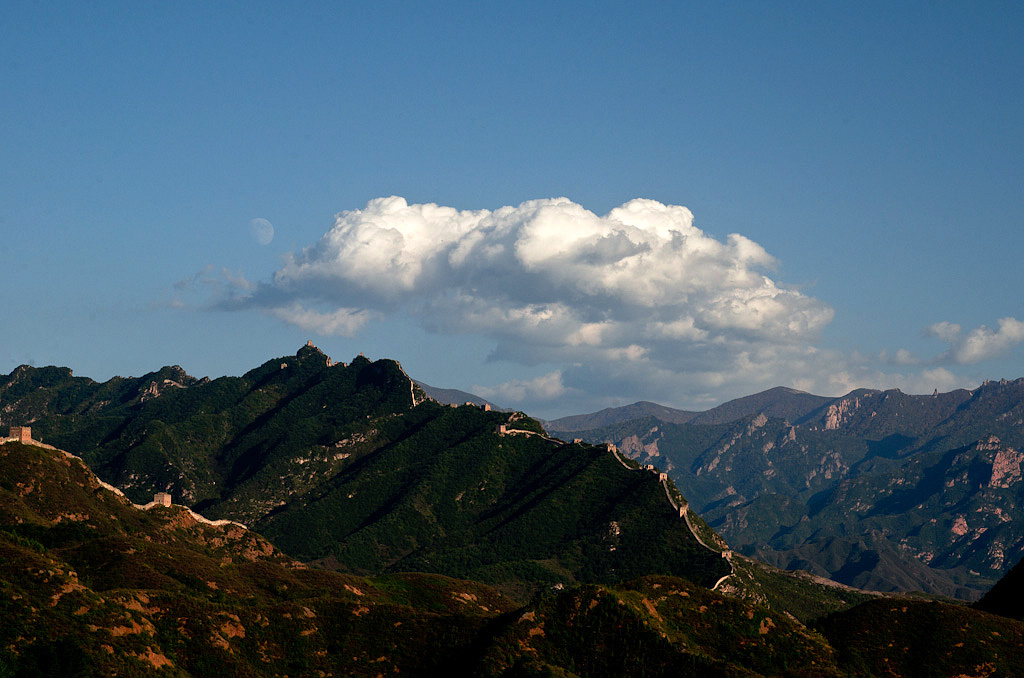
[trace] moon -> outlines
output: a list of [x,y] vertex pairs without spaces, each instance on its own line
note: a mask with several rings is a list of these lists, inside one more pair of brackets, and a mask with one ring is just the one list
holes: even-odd
[[274,237],[274,227],[267,219],[261,218],[254,218],[249,223],[250,232],[255,241],[259,244],[263,246],[270,244]]

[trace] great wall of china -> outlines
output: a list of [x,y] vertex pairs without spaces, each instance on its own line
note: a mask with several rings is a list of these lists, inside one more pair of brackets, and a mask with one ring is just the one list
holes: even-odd
[[[711,589],[715,590],[735,573],[735,568],[732,562],[732,552],[728,549],[715,549],[704,541],[694,526],[689,514],[689,506],[685,503],[677,503],[673,497],[669,488],[667,474],[659,471],[652,465],[634,468],[627,463],[615,445],[605,442],[604,447],[623,467],[630,471],[650,472],[656,474],[668,501],[674,512],[684,520],[690,532],[698,543],[706,549],[719,554],[729,563],[730,573],[720,578]],[[582,439],[574,439],[571,443],[532,430],[512,428],[510,425],[524,416],[513,412],[506,423],[496,426],[495,433],[502,436],[535,436],[558,446],[583,443]],[[0,443],[17,442],[62,452],[66,456],[81,461],[80,457],[33,439],[30,426],[12,426],[8,437],[0,438]],[[136,509],[149,510],[156,507],[172,507],[172,496],[165,492],[157,492],[152,501],[146,504],[132,504]],[[198,521],[212,526],[223,527],[231,525],[248,529],[244,524],[224,519],[218,520],[210,520],[186,507],[180,506]],[[121,490],[97,478],[102,486],[128,501]],[[411,389],[413,407],[417,405],[415,390]],[[489,411],[491,407],[485,404],[480,408]],[[468,401],[465,406],[476,406]]]
[[715,590],[731,577],[735,575],[735,567],[732,561],[732,551],[728,549],[716,549],[705,542],[698,532],[691,520],[688,504],[684,503],[680,504],[673,498],[669,486],[669,480],[667,474],[659,470],[651,464],[636,468],[629,466],[624,460],[616,446],[610,443],[605,443],[606,448],[622,466],[631,471],[649,472],[658,476],[658,480],[663,487],[666,497],[673,509],[685,522],[689,530],[698,543],[706,549],[715,553],[719,553],[730,565],[730,573],[720,578],[711,589]]
[[[88,468],[84,461],[79,457],[69,452],[41,442],[32,438],[31,428],[24,426],[11,426],[9,436],[0,438],[0,445],[14,442],[60,452],[67,458],[76,459]],[[139,510],[149,510],[156,507],[172,507],[172,498],[170,494],[165,492],[159,492],[154,495],[154,500],[146,504],[133,504],[120,489],[104,481],[97,476],[96,480],[104,488],[114,493]],[[206,524],[217,527],[234,526],[249,529],[243,524],[225,519],[215,520],[208,519],[185,506],[177,505],[186,511],[197,521]]]
[[[669,488],[669,480],[667,474],[658,470],[652,465],[634,468],[627,463],[616,446],[610,443],[603,444],[608,452],[626,469],[632,471],[650,472],[656,475],[664,490],[667,499],[674,512],[684,520],[690,532],[698,543],[711,552],[720,554],[728,563],[730,568],[730,573],[720,578],[711,589],[716,590],[727,580],[736,574],[735,567],[732,560],[732,551],[728,549],[716,549],[705,542],[698,532],[690,518],[689,506],[685,503],[677,503],[673,497]],[[509,423],[498,425],[494,431],[499,435],[523,435],[536,436],[553,443],[560,445],[576,444],[583,443],[582,439],[574,439],[571,443],[533,431],[510,428],[508,424],[514,421],[510,418]],[[473,405],[467,401],[466,405]]]

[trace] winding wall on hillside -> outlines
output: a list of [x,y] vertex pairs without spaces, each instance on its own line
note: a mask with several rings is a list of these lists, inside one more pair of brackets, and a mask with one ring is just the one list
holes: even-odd
[[616,460],[625,468],[630,471],[653,472],[659,476],[659,481],[663,488],[668,502],[679,516],[683,518],[691,534],[699,544],[709,551],[720,554],[729,563],[730,573],[721,577],[710,589],[715,590],[730,577],[735,576],[735,568],[731,559],[731,551],[715,549],[704,541],[694,526],[689,515],[690,511],[687,504],[678,504],[672,496],[668,485],[669,481],[666,474],[658,471],[654,467],[644,468],[635,468],[628,465],[619,453],[618,449],[613,444],[606,444],[606,447]]

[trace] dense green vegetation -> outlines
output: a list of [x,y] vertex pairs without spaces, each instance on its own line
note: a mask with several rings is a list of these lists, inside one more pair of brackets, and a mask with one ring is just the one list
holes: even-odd
[[[727,597],[678,577],[648,576],[610,584],[555,584],[521,603],[484,584],[430,573],[398,573],[364,577],[308,568],[278,551],[258,534],[235,526],[215,527],[198,522],[182,507],[139,509],[103,486],[81,461],[52,450],[8,442],[0,452],[0,676],[126,676],[291,675],[534,676],[896,676],[1011,675],[1024,657],[1024,622],[958,606],[903,598],[862,601],[865,594],[798,579],[735,555],[740,597]],[[621,469],[631,479],[642,479],[663,492],[651,473]],[[592,462],[580,462],[576,474],[585,477]],[[585,447],[597,459],[611,458]]]
[[[548,585],[576,581],[616,581],[650,572],[684,575],[708,586],[729,570],[720,557],[699,545],[672,510],[658,481],[650,474],[626,471],[603,447],[555,444],[534,436],[496,436],[485,412],[467,413],[447,409],[424,426],[413,442],[394,443],[336,474],[329,486],[309,499],[297,501],[257,525],[282,548],[309,560],[326,553],[356,572],[416,570],[438,572],[500,584],[523,579]],[[444,442],[451,439],[463,441],[455,446]]]
[[373,580],[308,569],[281,554],[257,534],[236,527],[218,528],[199,523],[180,507],[140,510],[100,486],[80,461],[33,447],[9,444],[0,447],[0,471],[11,486],[0,489],[0,666],[0,675],[128,676],[161,675],[274,675],[328,672],[337,675],[378,675],[385,667],[419,675],[441,675],[495,615],[512,609],[512,602],[483,585],[434,575],[394,575]]
[[857,675],[892,675],[916,678],[945,678],[951,676],[1019,676],[1024,662],[1024,624],[1001,617],[978,612],[965,606],[933,601],[881,599],[865,603],[850,610],[830,616],[814,625],[829,641],[836,651],[838,662]]
[[[681,576],[709,586],[730,570],[719,554],[702,547],[669,502],[655,475],[624,468],[604,446],[567,444],[547,437],[539,423],[520,413],[496,412],[473,406],[447,407],[426,399],[394,361],[357,358],[348,366],[332,366],[321,351],[306,345],[293,357],[274,359],[241,377],[198,381],[171,367],[138,380],[116,380],[102,385],[72,378],[69,371],[56,373],[20,368],[0,391],[12,410],[48,441],[79,454],[104,478],[141,504],[163,489],[210,518],[228,518],[251,526],[288,553],[322,567],[363,575],[408,571],[434,572],[486,582],[523,599],[544,586],[578,582],[612,583],[651,573]],[[718,538],[703,522],[693,518],[709,543]]]
[[[17,368],[0,386],[4,424],[32,424],[34,436],[76,453],[140,504],[162,489],[214,518],[236,519],[258,529],[203,524],[181,506],[144,511],[102,486],[83,461],[51,450],[9,442],[0,451],[0,676],[204,675],[622,676],[872,676],[1009,675],[1024,662],[1024,634],[1013,575],[976,608],[902,597],[884,597],[779,570],[728,550],[714,529],[691,511],[690,521],[703,546],[674,507],[697,497],[714,518],[729,515],[742,535],[782,527],[813,545],[803,523],[806,506],[849,531],[853,504],[871,499],[869,479],[891,472],[906,460],[909,436],[894,437],[892,421],[877,423],[878,440],[761,417],[686,427],[644,420],[666,440],[699,448],[686,478],[668,483],[601,446],[549,438],[538,423],[524,415],[428,401],[395,362],[360,359],[338,367],[312,346],[293,356],[270,361],[241,377],[198,381],[173,366],[145,376],[96,384],[61,368]],[[973,431],[955,437],[950,433],[908,462],[906,480],[872,505],[879,535],[898,510],[919,520],[918,490],[932,488],[925,501],[952,501],[963,513],[1013,495],[1008,485],[987,495],[949,486],[949,480],[990,481],[993,456],[1007,445],[962,443]],[[874,541],[851,551],[848,539],[833,539],[816,553],[831,553],[851,577],[881,571],[872,554],[896,571],[902,561]],[[811,443],[826,445],[836,466],[859,469],[834,483],[822,473],[806,476]],[[728,468],[735,482],[733,492],[705,497]],[[893,397],[891,408],[909,417],[921,403]],[[990,413],[1007,411],[988,396],[974,405]],[[850,426],[869,432],[872,418],[856,415]],[[761,492],[745,506],[734,495]]]
[[624,676],[841,675],[832,664],[832,651],[822,637],[783,616],[773,614],[765,608],[721,596],[674,578],[648,577],[616,587],[586,586],[542,596],[507,618],[504,628],[498,629],[482,660],[486,675],[558,675],[558,669],[582,676]]

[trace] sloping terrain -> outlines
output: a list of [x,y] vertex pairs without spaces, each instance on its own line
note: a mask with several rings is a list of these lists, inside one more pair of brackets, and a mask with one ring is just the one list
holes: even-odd
[[1024,559],[1018,563],[983,596],[973,607],[978,609],[1019,620],[1024,621]]
[[[242,376],[197,380],[174,366],[137,378],[116,378],[102,384],[73,376],[69,369],[19,367],[0,383],[0,425],[32,424],[34,435],[81,454],[100,475],[141,503],[163,489],[202,512],[252,525],[303,558],[348,571],[366,573],[416,569],[451,572],[514,586],[519,578],[555,582],[610,581],[627,570],[616,542],[655,543],[654,571],[713,580],[717,565],[664,567],[687,537],[648,540],[644,530],[663,530],[639,515],[679,526],[667,503],[656,500],[657,485],[618,471],[612,456],[584,445],[564,445],[544,437],[539,423],[521,415],[474,407],[446,408],[428,400],[395,362],[357,357],[350,365],[336,364],[310,344],[292,356],[272,360]],[[974,600],[1024,554],[1021,510],[1024,381],[987,383],[977,390],[921,396],[862,390],[834,400],[777,388],[700,413],[685,413],[643,403],[598,415],[615,418],[641,412],[648,416],[573,435],[593,443],[614,442],[628,457],[666,469],[697,514],[704,516],[737,550],[783,568],[801,568],[854,586],[893,591],[919,590]],[[560,546],[556,559],[536,557],[550,545]],[[502,425],[525,433],[501,436],[494,431]],[[687,421],[675,424],[648,415],[653,412]],[[534,552],[507,544],[538,545]]]
[[[575,434],[587,441],[614,443],[633,459],[666,469],[697,511],[738,550],[784,568],[803,568],[851,585],[886,591],[919,590],[970,599],[976,598],[1024,555],[1024,380],[988,382],[976,390],[924,396],[861,390],[806,410],[795,406],[790,392],[774,405],[762,394],[755,401],[773,412],[792,407],[791,419],[748,411],[749,400],[715,409],[747,414],[738,419],[704,424],[699,416],[679,425],[648,417]],[[815,401],[801,397],[805,406]]]
[[354,455],[352,462],[314,492],[301,496],[255,525],[281,547],[309,560],[326,557],[326,564],[343,563],[343,569],[363,573],[412,570],[441,572],[498,584],[521,580],[551,584],[578,581],[609,582],[653,572],[685,576],[708,587],[730,570],[717,551],[702,547],[669,501],[656,475],[626,468],[605,447],[563,443],[527,433],[496,434],[494,413],[441,408],[434,419],[434,406],[425,403],[407,418],[429,417],[414,438]]
[[171,367],[140,380],[113,380],[104,385],[72,378],[69,370],[19,368],[0,386],[5,422],[31,423],[33,434],[82,456],[100,476],[140,503],[161,490],[210,517],[236,520],[265,534],[276,545],[304,560],[346,572],[365,574],[417,570],[478,579],[520,596],[552,583],[613,582],[646,574],[677,575],[710,586],[731,570],[718,551],[700,544],[657,476],[631,468],[604,446],[566,443],[546,436],[538,423],[521,414],[497,412],[475,406],[449,407],[428,400],[394,361],[357,358],[350,365],[336,364],[313,346],[305,346],[294,356],[272,360],[241,377],[201,381],[178,376],[177,385],[160,388],[159,374],[178,371]]
[[[680,578],[651,576],[613,585],[555,586],[521,606],[483,584],[428,574],[385,575],[367,578],[307,568],[281,553],[259,535],[235,526],[206,525],[180,506],[141,509],[102,484],[80,460],[55,450],[11,442],[0,446],[0,673],[9,676],[333,676],[576,676],[594,678],[629,675],[668,676],[893,676],[1014,675],[1024,657],[1022,622],[958,606],[899,598],[833,606],[797,621],[783,610],[723,596]],[[759,581],[777,598],[798,588],[804,597],[815,590],[786,575],[751,563],[768,575]]]
[[417,675],[442,675],[494,615],[513,609],[510,601],[483,585],[429,575],[410,575],[365,579],[309,569],[276,551],[262,536],[235,526],[217,527],[198,522],[182,506],[141,510],[102,485],[80,460],[33,446],[10,443],[0,446],[0,648],[0,674],[21,676],[194,675],[349,675],[372,676],[395,671]]
[[826,617],[813,626],[827,638],[835,653],[835,661],[852,675],[885,676],[912,676],[916,678],[943,678],[953,676],[1019,676],[1024,665],[1024,624],[959,605],[918,600],[878,599]]
[[442,404],[451,405],[458,405],[471,404],[479,406],[487,405],[493,409],[502,409],[495,404],[485,399],[474,394],[456,389],[450,389],[434,387],[414,379],[414,383],[423,390],[426,395],[432,399]]

